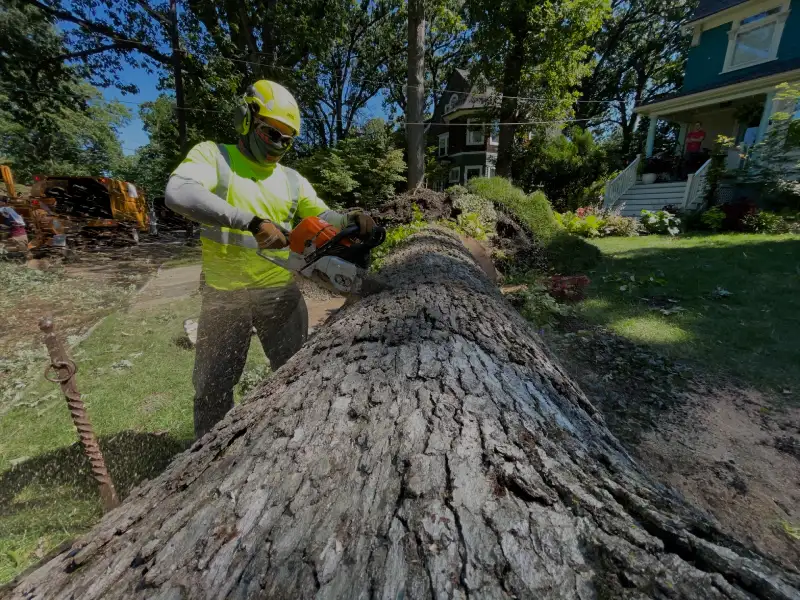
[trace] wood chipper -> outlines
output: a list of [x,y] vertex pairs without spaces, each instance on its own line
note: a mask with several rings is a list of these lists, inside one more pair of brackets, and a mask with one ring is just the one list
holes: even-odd
[[149,223],[148,208],[142,191],[133,184],[122,180],[100,177],[35,176],[30,195],[30,204],[51,212],[52,216],[63,222],[65,232],[68,237],[79,238],[83,241],[109,241],[113,243],[139,243],[139,232],[148,231]]

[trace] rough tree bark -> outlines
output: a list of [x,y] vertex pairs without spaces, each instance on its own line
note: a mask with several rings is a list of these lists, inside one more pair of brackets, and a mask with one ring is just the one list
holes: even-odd
[[347,307],[311,338],[304,348],[210,433],[177,459],[160,477],[141,486],[82,540],[17,583],[11,594],[21,598],[386,598],[730,598],[800,598],[800,576],[780,570],[719,532],[716,527],[642,472],[604,425],[601,417],[561,367],[550,358],[529,326],[489,283],[457,240],[441,232],[422,232],[388,258],[384,274],[396,287]]

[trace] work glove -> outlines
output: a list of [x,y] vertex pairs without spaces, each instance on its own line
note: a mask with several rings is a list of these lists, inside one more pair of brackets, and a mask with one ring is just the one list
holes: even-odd
[[280,249],[288,246],[288,240],[283,230],[272,222],[268,220],[255,217],[248,226],[248,230],[254,235],[260,249]]
[[360,230],[359,232],[361,236],[371,233],[376,224],[373,218],[368,214],[359,210],[348,213],[348,223],[353,224],[358,224]]

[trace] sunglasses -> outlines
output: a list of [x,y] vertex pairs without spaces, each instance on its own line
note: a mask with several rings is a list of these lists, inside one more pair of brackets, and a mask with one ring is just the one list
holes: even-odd
[[294,140],[293,136],[284,134],[279,130],[273,126],[263,121],[256,120],[255,125],[257,133],[262,137],[274,144],[287,147],[291,146]]

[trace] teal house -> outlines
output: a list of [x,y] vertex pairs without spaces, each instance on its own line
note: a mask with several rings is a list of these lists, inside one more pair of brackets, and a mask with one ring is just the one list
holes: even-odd
[[469,178],[494,175],[498,143],[498,128],[492,124],[490,113],[487,107],[489,100],[494,94],[493,90],[484,86],[480,89],[470,82],[468,72],[457,68],[447,82],[446,89],[436,105],[427,130],[427,145],[436,147],[436,161],[445,167],[445,176],[440,180],[427,182],[430,187],[439,190],[452,185],[464,184]]
[[626,204],[628,213],[637,214],[643,208],[660,208],[664,205],[690,207],[700,204],[710,152],[718,135],[729,136],[736,141],[728,156],[728,168],[736,168],[745,147],[762,140],[770,125],[771,115],[778,111],[796,113],[796,106],[780,106],[775,97],[776,86],[785,82],[800,83],[800,0],[701,0],[685,30],[691,41],[682,87],[679,92],[657,98],[635,110],[650,119],[644,158],[653,155],[656,128],[659,121],[667,121],[679,125],[677,154],[692,155],[682,176],[649,185],[637,179],[635,172],[643,170],[634,163],[606,187],[606,205]]

